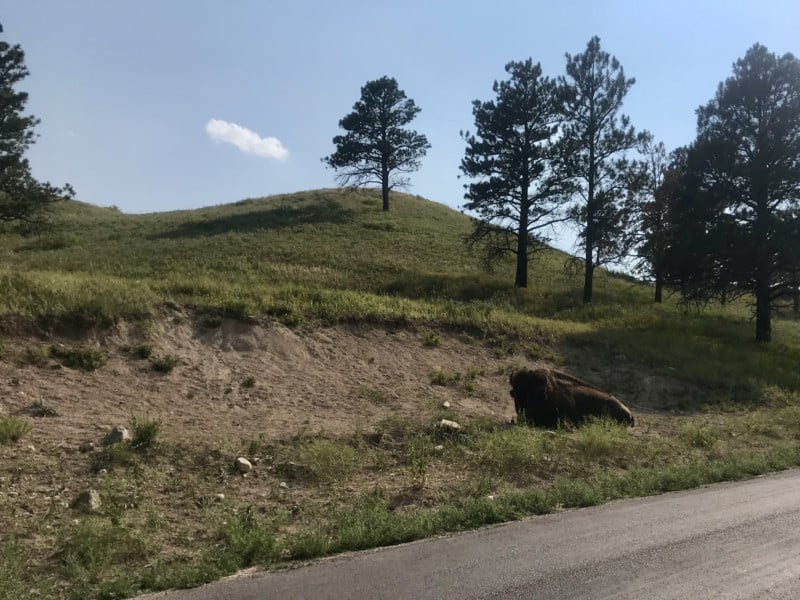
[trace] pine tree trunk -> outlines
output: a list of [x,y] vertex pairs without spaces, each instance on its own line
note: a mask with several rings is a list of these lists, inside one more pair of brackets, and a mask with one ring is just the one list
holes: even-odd
[[385,181],[382,186],[382,193],[383,211],[389,211],[389,189],[388,185]]
[[585,273],[583,295],[583,303],[590,303],[592,298],[593,286],[593,272],[594,268],[593,257],[593,253],[587,244],[585,258],[586,262],[585,267]]
[[770,296],[768,269],[764,269],[763,266],[757,269],[756,274],[756,342],[769,342],[772,338],[772,302]]
[[523,186],[519,225],[518,236],[515,286],[521,288],[526,288],[528,281],[528,219],[529,209],[527,201],[528,194],[528,190],[527,186]]
[[382,193],[383,211],[389,211],[389,172],[388,167],[384,159],[382,166]]
[[657,270],[655,277],[655,300],[654,298],[655,303],[662,303],[663,280],[661,272]]
[[589,170],[587,204],[587,216],[585,242],[585,274],[583,294],[583,304],[590,303],[592,299],[594,262],[593,257],[594,252],[595,222],[594,190],[595,186],[595,150],[592,142],[589,149]]

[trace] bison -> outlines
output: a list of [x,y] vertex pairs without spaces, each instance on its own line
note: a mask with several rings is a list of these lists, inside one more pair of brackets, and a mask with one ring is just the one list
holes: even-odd
[[626,425],[634,426],[634,418],[629,409],[615,397],[600,390],[581,380],[561,371],[545,368],[515,372],[510,376],[511,392],[518,418],[523,418],[531,425],[550,427],[556,427],[560,422],[579,423],[591,417],[608,417]]

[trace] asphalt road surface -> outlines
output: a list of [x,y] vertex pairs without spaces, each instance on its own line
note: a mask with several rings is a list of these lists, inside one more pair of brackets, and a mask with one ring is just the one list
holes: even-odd
[[714,485],[695,490],[543,516],[474,532],[324,560],[293,570],[236,577],[197,589],[153,594],[147,599],[170,600],[358,600],[495,599],[623,600],[800,599],[800,470],[738,483]]

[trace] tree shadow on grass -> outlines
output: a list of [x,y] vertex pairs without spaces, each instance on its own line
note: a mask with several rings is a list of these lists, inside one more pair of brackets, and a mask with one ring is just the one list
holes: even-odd
[[424,274],[413,272],[408,272],[385,285],[379,292],[414,299],[450,299],[458,301],[485,301],[508,296],[512,293],[513,289],[506,281],[475,275],[454,275],[442,273]]
[[758,344],[753,340],[752,325],[744,321],[710,318],[687,318],[676,315],[659,323],[645,327],[601,326],[591,331],[567,335],[564,340],[563,354],[568,361],[627,388],[629,393],[642,397],[642,402],[648,405],[653,382],[673,385],[669,382],[681,383],[686,393],[659,400],[654,405],[671,404],[694,411],[705,406],[724,405],[756,406],[771,401],[766,390],[776,388],[789,395],[800,392],[800,348],[774,341],[769,345]]
[[246,212],[242,212],[183,223],[172,229],[153,235],[152,239],[179,239],[219,235],[231,232],[244,233],[292,228],[312,225],[329,224],[344,224],[351,220],[353,211],[344,207],[334,199],[321,199],[313,202],[298,204],[285,204],[267,207],[256,207]]

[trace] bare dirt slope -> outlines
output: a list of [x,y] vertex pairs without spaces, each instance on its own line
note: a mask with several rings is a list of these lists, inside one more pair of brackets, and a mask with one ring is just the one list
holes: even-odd
[[[91,340],[108,354],[108,364],[93,372],[58,367],[55,361],[42,367],[0,361],[0,395],[5,413],[18,413],[35,401],[44,401],[58,410],[60,417],[35,421],[31,440],[75,446],[89,440],[96,441],[114,425],[127,423],[131,416],[148,416],[162,419],[165,438],[202,440],[216,443],[261,435],[267,438],[283,437],[300,431],[345,434],[369,426],[389,414],[417,415],[448,400],[460,414],[509,420],[514,415],[503,365],[509,362],[497,358],[481,344],[449,338],[439,347],[425,347],[415,333],[371,328],[339,327],[302,332],[278,324],[256,325],[226,320],[218,328],[194,328],[187,323],[165,323],[148,336],[155,357],[175,356],[180,362],[170,374],[155,373],[149,361],[135,359],[120,349],[142,342],[142,334],[123,323],[108,335]],[[431,385],[431,372],[438,367],[446,374],[464,374],[471,368],[481,373],[476,380],[476,389],[468,393],[456,386]],[[26,345],[48,347],[53,342],[30,341]],[[69,345],[69,340],[53,340]]]

